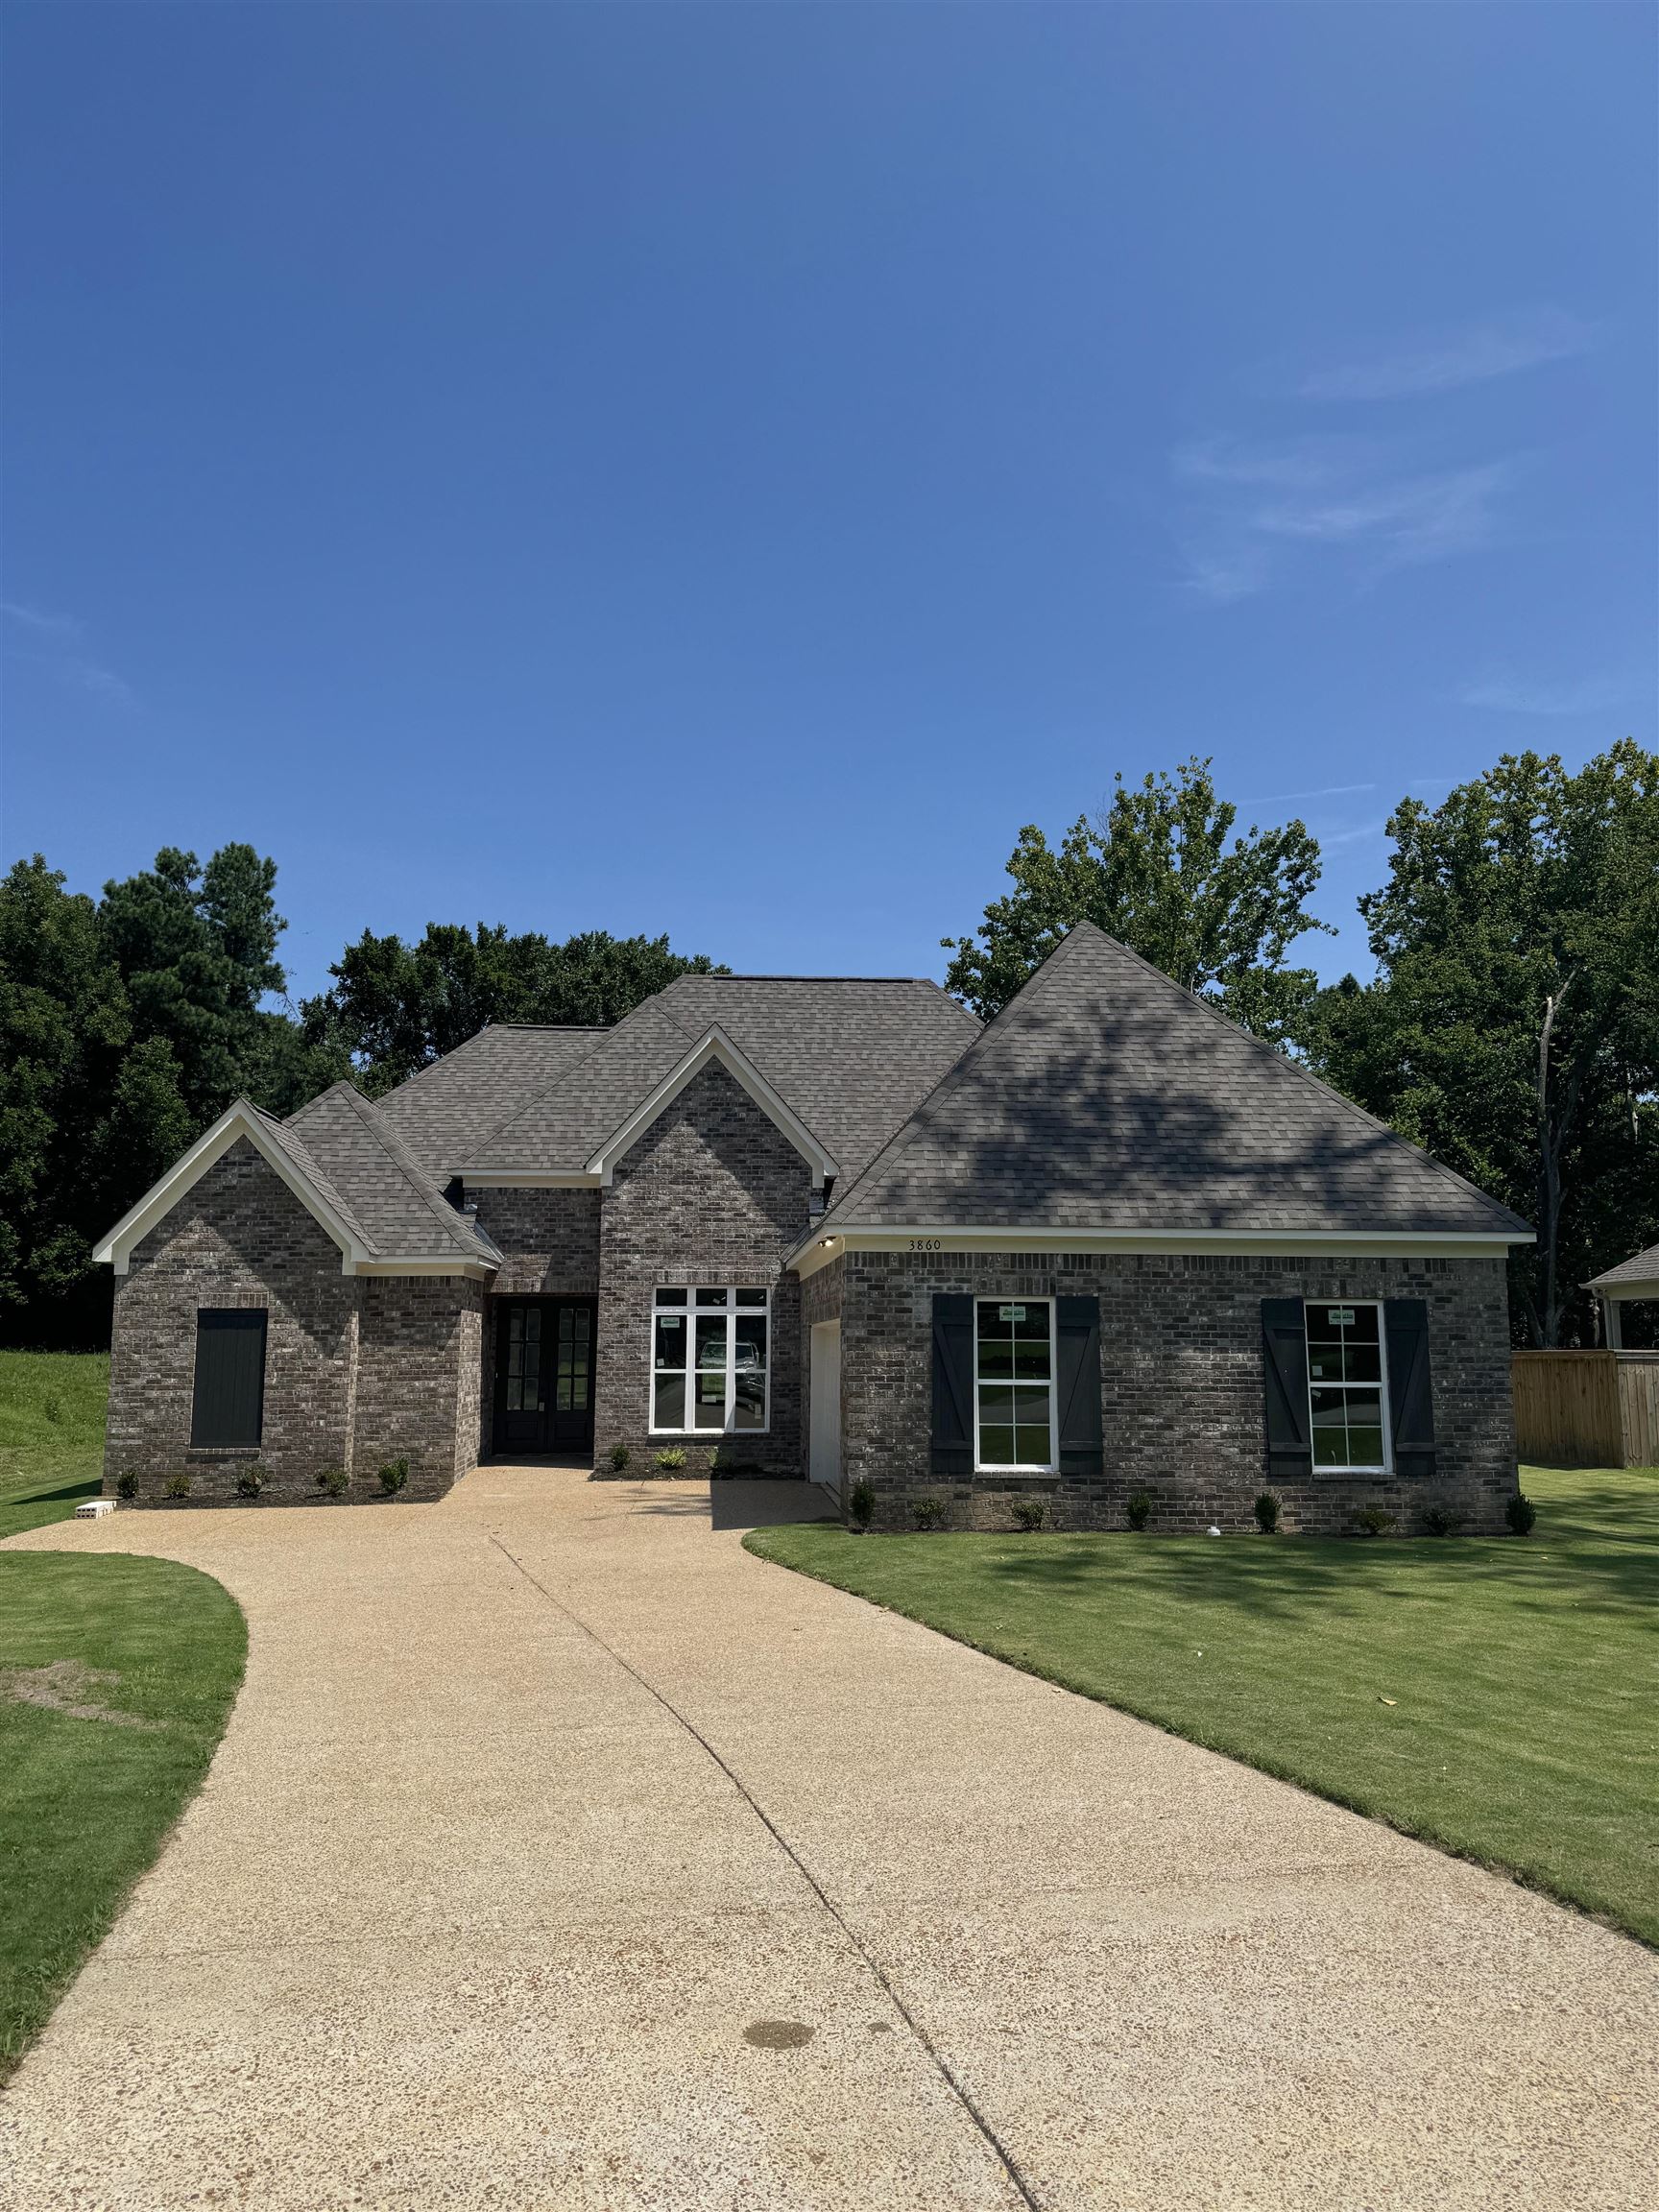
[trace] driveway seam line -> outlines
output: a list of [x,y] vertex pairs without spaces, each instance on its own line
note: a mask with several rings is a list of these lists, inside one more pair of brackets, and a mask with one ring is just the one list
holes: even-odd
[[835,1904],[801,1856],[746,1784],[698,1727],[619,1651],[550,1590],[491,1531],[490,1540],[545,1600],[587,1636],[663,1708],[726,1777],[785,1854],[853,1949],[880,1985],[943,2080],[998,2161],[1024,2204],[1033,2212],[1046,2212],[1044,2203],[964,2084],[902,1997],[889,1975]]

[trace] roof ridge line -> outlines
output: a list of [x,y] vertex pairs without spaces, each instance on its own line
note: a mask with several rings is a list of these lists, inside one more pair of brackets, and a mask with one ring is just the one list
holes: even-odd
[[[484,1148],[505,1135],[516,1122],[556,1098],[603,1047],[602,1042],[580,1055],[562,1070],[554,1082],[494,1124],[469,1148],[475,1154],[484,1154]],[[620,1035],[634,1017],[648,1007],[655,1007],[670,1025],[692,1042],[694,1033],[658,1003],[666,997],[669,986],[642,1000],[616,1023],[594,1033],[602,1040],[608,1041]]]
[[965,1072],[965,1064],[1023,1003],[1040,979],[1046,977],[1075,933],[1070,930],[1003,1007],[965,1044],[963,1049],[870,1162],[813,1226],[813,1234],[819,1233],[837,1213],[897,1165],[904,1150],[922,1136],[924,1116],[939,1101],[949,1086]]
[[311,1150],[302,1134],[292,1126],[298,1116],[340,1085],[330,1085],[291,1117],[279,1118],[240,1093],[233,1104],[243,1104],[273,1134],[280,1148],[291,1155],[298,1153],[308,1174],[319,1184],[323,1192],[337,1209],[369,1253],[381,1257],[381,1247],[357,1212],[347,1199],[334,1179]]
[[1276,1063],[1366,1121],[1393,1144],[1399,1146],[1488,1205],[1497,1208],[1527,1228],[1520,1215],[1422,1146],[1413,1142],[1339,1089],[1226,1015],[1220,1008],[1168,975],[1134,949],[1087,921],[1073,926],[1091,928],[1165,985],[1184,993],[1200,1010]]
[[476,1253],[476,1241],[468,1236],[462,1217],[446,1205],[433,1180],[421,1166],[397,1132],[382,1119],[374,1103],[362,1094],[349,1079],[343,1079],[330,1089],[345,1091],[364,1126],[371,1132],[444,1232],[460,1250]]

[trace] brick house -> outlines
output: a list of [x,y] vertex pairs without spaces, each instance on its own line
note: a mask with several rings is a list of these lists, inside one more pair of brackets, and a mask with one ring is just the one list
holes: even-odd
[[1344,1529],[1360,1504],[1382,1503],[1410,1527],[1434,1502],[1476,1529],[1499,1528],[1515,1478],[1504,1265],[1526,1224],[1092,927],[1081,925],[986,1028],[928,981],[685,975],[609,1030],[489,1028],[374,1104],[342,1082],[284,1122],[235,1103],[99,1247],[117,1274],[106,1479],[156,1503],[186,1475],[192,1503],[237,1500],[257,1469],[262,1502],[316,1500],[325,1475],[349,1498],[378,1496],[381,1466],[408,1461],[407,1497],[438,1497],[479,1458],[562,1455],[605,1474],[748,1469],[818,1479],[839,1499],[867,1479],[878,1527],[910,1527],[919,1499],[938,1499],[948,1526],[1008,1527],[1016,1501],[1041,1496],[1058,1527],[1121,1527],[1127,1499],[1146,1492],[1155,1527],[1249,1527],[1257,1492],[1273,1488],[1292,1527]]

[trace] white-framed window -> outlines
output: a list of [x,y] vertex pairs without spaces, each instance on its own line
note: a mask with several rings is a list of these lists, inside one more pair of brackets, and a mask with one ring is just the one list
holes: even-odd
[[658,1287],[652,1319],[651,1429],[653,1433],[691,1434],[757,1433],[769,1428],[769,1293],[764,1287],[724,1286]]
[[1312,1467],[1315,1473],[1386,1473],[1390,1466],[1390,1439],[1388,1431],[1386,1349],[1381,1302],[1374,1301],[1306,1302],[1305,1313]]
[[974,1308],[974,1464],[981,1471],[1050,1472],[1056,1467],[1054,1387],[1054,1302],[1050,1299],[977,1299]]

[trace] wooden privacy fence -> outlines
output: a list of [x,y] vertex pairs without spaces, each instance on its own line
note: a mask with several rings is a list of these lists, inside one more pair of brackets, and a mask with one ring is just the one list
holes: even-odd
[[1522,1459],[1548,1465],[1620,1466],[1659,1466],[1659,1352],[1545,1350],[1512,1354],[1512,1386],[1518,1453]]

